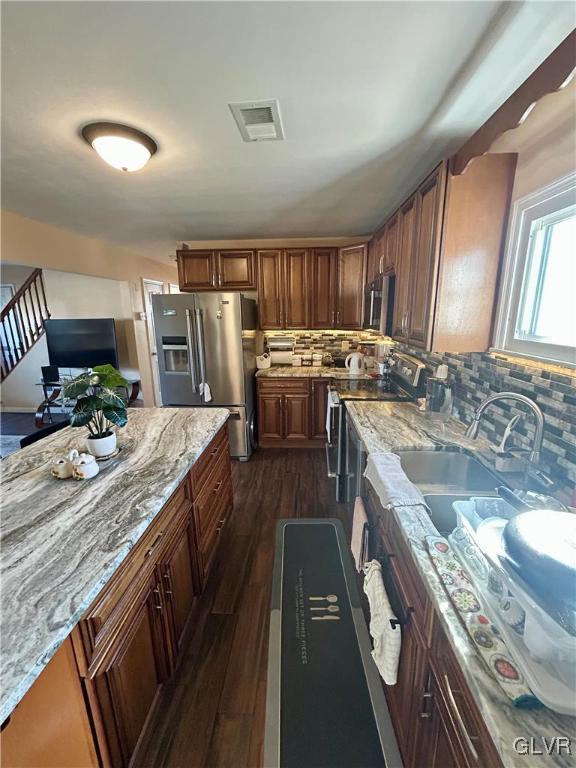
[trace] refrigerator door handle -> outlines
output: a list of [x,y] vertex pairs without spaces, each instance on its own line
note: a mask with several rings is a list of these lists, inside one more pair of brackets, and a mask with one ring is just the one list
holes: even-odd
[[187,337],[186,336],[189,362],[189,368],[192,385],[192,392],[197,393],[198,389],[197,370],[194,344],[193,315],[191,309],[186,309]]
[[203,315],[201,309],[195,309],[196,321],[196,326],[197,342],[199,357],[200,378],[201,388],[201,394],[203,394],[204,383],[206,385],[206,364],[205,355],[204,334]]

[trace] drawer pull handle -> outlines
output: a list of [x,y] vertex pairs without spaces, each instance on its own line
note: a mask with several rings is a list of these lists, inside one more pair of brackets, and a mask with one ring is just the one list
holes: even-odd
[[155,602],[155,606],[154,607],[161,612],[163,611],[163,607],[162,602],[160,588],[161,587],[157,586],[153,589],[154,595],[158,597],[158,602]]
[[164,535],[164,531],[161,531],[156,537],[151,545],[145,554],[145,557],[150,557],[153,552]]
[[223,481],[218,481],[218,482],[215,486],[213,490],[214,493],[216,493],[219,489],[221,486]]
[[466,742],[470,752],[474,759],[474,760],[478,761],[478,754],[476,748],[472,742],[472,738],[468,732],[452,691],[449,680],[448,675],[444,673],[444,679],[446,690],[450,703],[453,712],[459,725],[459,729]]
[[170,595],[174,594],[173,593],[172,585],[171,580],[170,573],[168,568],[167,567],[163,575],[166,583],[165,594]]

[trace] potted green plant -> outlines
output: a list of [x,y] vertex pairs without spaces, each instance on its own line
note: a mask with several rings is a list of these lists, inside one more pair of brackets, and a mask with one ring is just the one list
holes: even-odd
[[76,400],[70,419],[71,427],[87,427],[89,434],[87,441],[88,451],[97,458],[107,456],[115,452],[117,442],[114,427],[123,427],[127,422],[127,404],[114,390],[120,387],[127,387],[127,382],[111,364],[95,366],[91,371],[82,374],[67,382],[64,387],[64,396]]

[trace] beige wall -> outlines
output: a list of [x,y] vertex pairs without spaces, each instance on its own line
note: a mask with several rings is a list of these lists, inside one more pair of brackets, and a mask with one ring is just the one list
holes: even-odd
[[[120,368],[128,375],[140,375],[133,330],[130,288],[128,281],[120,281],[49,270],[43,270],[43,276],[47,301],[53,319],[94,318],[115,318]],[[1,402],[3,408],[29,410],[35,408],[42,399],[42,390],[37,384],[41,376],[41,366],[49,365],[48,352],[44,335],[11,373],[2,385]],[[5,271],[8,276],[16,268],[6,266]]]
[[177,282],[177,272],[175,264],[166,262],[165,264],[140,255],[137,251],[115,245],[103,240],[85,237],[53,226],[6,211],[1,212],[1,231],[2,261],[14,264],[21,264],[120,280],[127,280],[143,277],[169,282]]
[[2,264],[0,267],[0,282],[7,284],[13,284],[16,291],[20,288],[33,271],[33,268],[28,266],[12,265],[6,265]]
[[522,125],[505,133],[491,145],[490,152],[515,152],[519,154],[513,193],[514,201],[566,175],[576,169],[576,78],[566,88],[541,98]]
[[[128,310],[124,309],[122,323],[125,347],[125,356],[130,368],[139,370],[145,405],[155,405],[146,324],[140,315],[144,310],[141,280],[145,278],[171,283],[177,283],[177,272],[175,264],[158,262],[142,256],[136,251],[118,246],[103,240],[89,238],[31,219],[3,210],[1,216],[2,269],[8,269],[7,265],[23,265],[72,274],[77,278],[83,275],[125,282],[128,299]],[[17,376],[17,369],[6,380],[4,388],[3,405],[21,400],[17,387],[9,382]],[[34,356],[34,381],[40,376],[38,362],[40,355],[40,349],[28,353]],[[61,295],[62,304],[70,303],[70,307],[78,308],[74,298]],[[96,314],[93,307],[91,313],[77,316],[104,316]],[[4,278],[3,282],[14,282]],[[26,365],[24,360],[18,367]]]

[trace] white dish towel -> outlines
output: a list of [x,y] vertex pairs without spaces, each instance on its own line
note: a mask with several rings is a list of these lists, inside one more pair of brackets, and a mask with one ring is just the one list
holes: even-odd
[[371,483],[384,508],[403,506],[425,505],[425,501],[423,496],[416,486],[408,479],[401,466],[400,457],[395,454],[382,452],[369,454],[364,475]]
[[364,590],[368,598],[370,610],[370,634],[373,639],[373,645],[372,656],[381,676],[387,685],[395,685],[397,681],[397,674],[401,645],[401,628],[392,610],[383,582],[380,563],[373,559],[365,567]]
[[207,403],[211,401],[212,397],[211,390],[209,384],[206,382],[200,384],[199,388],[200,390],[200,394],[204,396],[204,401]]
[[360,572],[364,566],[365,560],[368,554],[368,539],[369,535],[368,520],[364,504],[362,499],[359,495],[355,500],[352,529],[351,544],[351,549],[357,571]]

